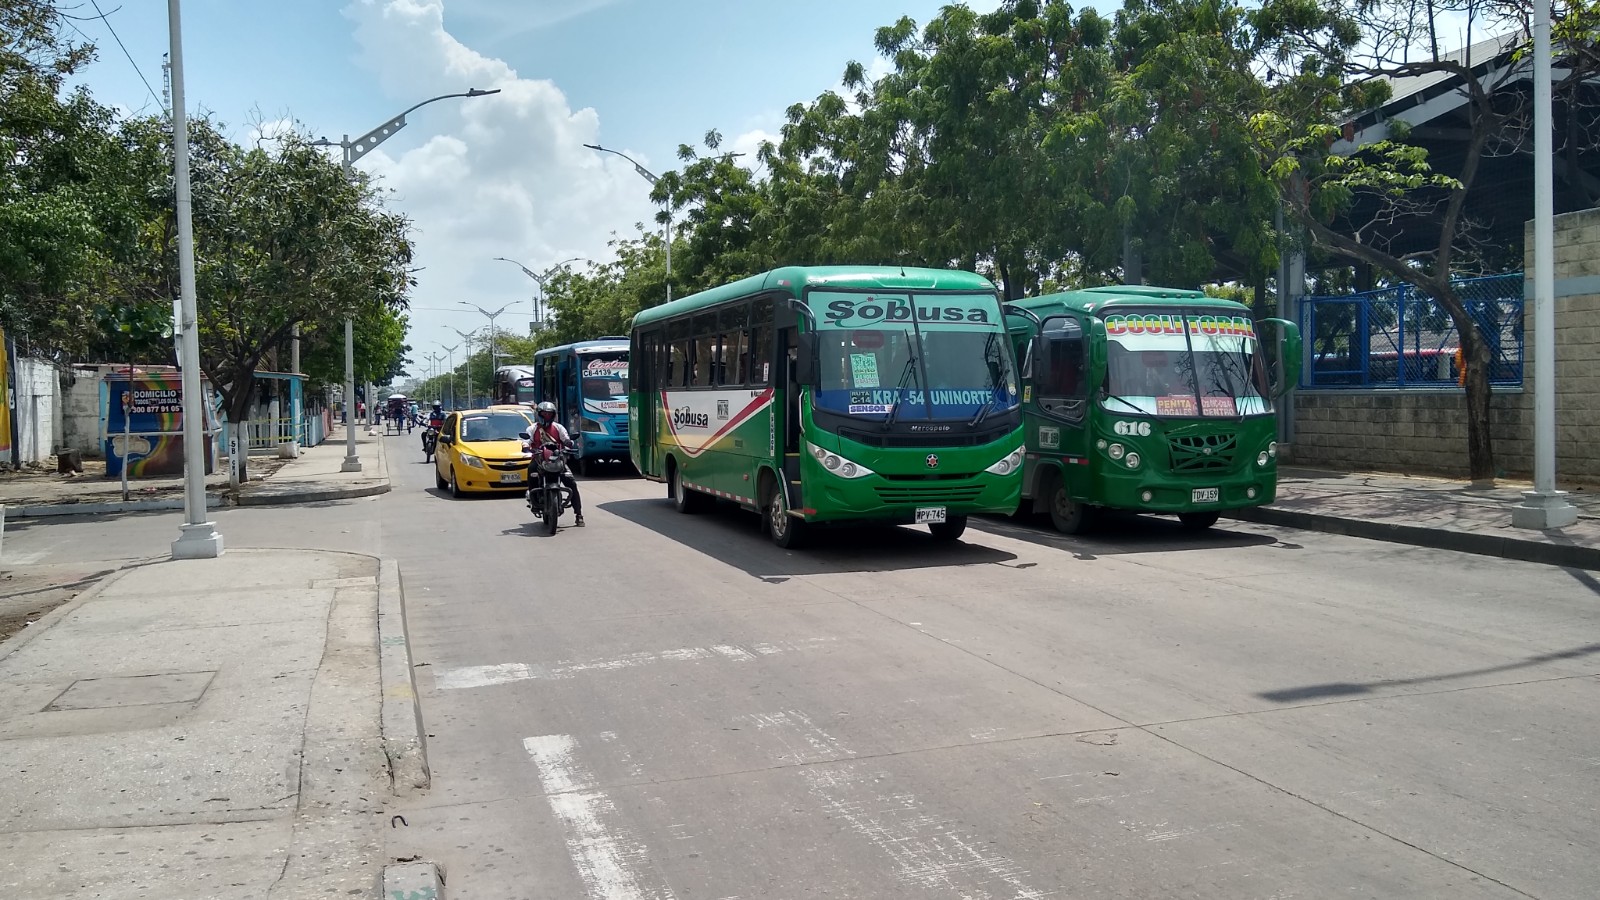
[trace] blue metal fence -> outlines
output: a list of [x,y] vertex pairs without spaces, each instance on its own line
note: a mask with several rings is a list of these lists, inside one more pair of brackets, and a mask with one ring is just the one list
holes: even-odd
[[[1300,319],[1309,355],[1301,378],[1301,388],[1436,388],[1457,386],[1460,372],[1456,358],[1459,342],[1454,324],[1441,305],[1409,284],[1351,295],[1306,297],[1301,300]],[[1522,384],[1524,276],[1522,272],[1458,280],[1456,288],[1490,348],[1490,383],[1511,386]]]

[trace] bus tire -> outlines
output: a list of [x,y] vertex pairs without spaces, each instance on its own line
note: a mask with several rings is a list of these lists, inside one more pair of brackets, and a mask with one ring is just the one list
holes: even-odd
[[966,529],[968,522],[968,517],[964,515],[950,516],[944,523],[930,523],[928,527],[933,539],[940,542],[952,542],[960,539]]
[[1058,531],[1064,534],[1074,535],[1083,533],[1091,527],[1093,517],[1091,508],[1073,499],[1067,491],[1064,479],[1057,475],[1049,479],[1047,489],[1047,508],[1053,527]]
[[671,497],[678,512],[684,514],[693,514],[704,511],[708,498],[704,495],[685,486],[681,477],[681,471],[675,463],[670,463],[669,489]]
[[1219,520],[1219,512],[1193,512],[1191,513],[1182,513],[1177,516],[1184,530],[1197,532],[1206,530],[1212,527]]
[[775,544],[784,549],[794,549],[804,545],[807,535],[806,522],[789,515],[785,494],[780,483],[774,478],[768,478],[767,483],[767,493],[763,503],[763,516],[765,529]]

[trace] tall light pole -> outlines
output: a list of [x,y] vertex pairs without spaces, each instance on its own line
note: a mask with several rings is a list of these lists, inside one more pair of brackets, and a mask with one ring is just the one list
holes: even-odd
[[[495,260],[508,262],[518,266],[522,272],[536,282],[539,288],[539,299],[541,307],[547,298],[546,284],[556,271],[560,270],[570,263],[589,259],[581,256],[564,260],[549,267],[542,273],[536,273],[523,264],[515,260],[504,257],[494,257]],[[532,306],[533,321],[542,327],[544,317],[538,306]]]
[[493,372],[498,368],[497,363],[495,340],[496,333],[495,328],[495,320],[514,304],[508,304],[492,313],[466,301],[457,301],[477,310],[488,318],[490,327],[489,346],[491,377],[493,377]]
[[[473,88],[465,92],[437,96],[416,104],[353,141],[345,134],[339,143],[324,139],[312,142],[312,146],[339,146],[342,152],[342,168],[346,178],[350,176],[354,163],[407,125],[406,116],[421,107],[443,99],[480,97],[499,93],[501,89],[483,90]],[[347,405],[354,403],[353,334],[353,317],[346,316],[346,370],[345,374]],[[354,422],[347,414],[346,457],[341,467],[342,472],[361,472],[362,466],[357,455]],[[375,398],[368,396],[369,408]]]
[[466,359],[466,381],[467,405],[472,405],[471,363],[472,347],[475,338],[472,332],[463,332],[457,329],[451,328],[463,341],[465,345]]
[[[672,232],[672,212],[670,198],[665,204],[666,219],[664,232],[666,279],[666,302],[672,301],[672,269],[671,254]],[[635,171],[653,186],[659,182],[659,178],[632,158],[621,152],[595,144],[586,144],[582,146],[596,151],[614,154],[626,160],[633,165]]]
[[434,353],[427,355],[432,364],[430,369],[431,373],[429,381],[434,381],[433,390],[436,400],[441,393],[437,382],[440,372],[440,364],[445,358],[443,354]]
[[[180,276],[180,313],[182,373],[183,439],[185,466],[185,521],[178,539],[172,543],[173,559],[195,559],[216,558],[224,552],[224,539],[207,518],[204,441],[205,405],[201,386],[188,147],[188,129],[185,106],[181,26],[180,0],[168,0],[174,155],[175,196]],[[130,379],[129,398],[134,388]]]
[[449,390],[450,408],[455,408],[456,397],[454,391],[454,381],[455,369],[453,361],[453,352],[460,345],[446,347],[441,344],[440,347],[446,351],[449,368]]
[[1523,502],[1512,510],[1513,526],[1544,530],[1564,527],[1577,521],[1577,511],[1555,487],[1555,360],[1554,322],[1553,129],[1551,53],[1551,0],[1535,0],[1532,32],[1534,64],[1534,188],[1535,193],[1534,240],[1534,490],[1523,494]]

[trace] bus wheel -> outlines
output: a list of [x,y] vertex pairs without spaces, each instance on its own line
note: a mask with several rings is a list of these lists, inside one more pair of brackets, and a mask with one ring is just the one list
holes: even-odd
[[968,517],[964,515],[950,516],[944,523],[930,523],[928,527],[934,540],[941,542],[950,542],[958,540],[963,534],[967,527]]
[[1178,517],[1184,529],[1190,531],[1203,531],[1212,527],[1219,520],[1219,514],[1215,512],[1197,512],[1193,513],[1181,513]]
[[681,476],[681,470],[674,464],[671,469],[670,486],[671,494],[676,510],[681,513],[690,514],[702,512],[709,498],[702,494],[687,487],[683,482]]
[[803,545],[806,535],[806,523],[789,515],[785,497],[781,485],[773,479],[769,485],[767,497],[763,507],[766,528],[773,542],[783,549],[792,549]]
[[1049,513],[1053,526],[1060,532],[1066,534],[1078,534],[1087,530],[1091,525],[1092,513],[1089,507],[1075,500],[1068,494],[1064,481],[1058,477],[1052,481],[1049,496]]

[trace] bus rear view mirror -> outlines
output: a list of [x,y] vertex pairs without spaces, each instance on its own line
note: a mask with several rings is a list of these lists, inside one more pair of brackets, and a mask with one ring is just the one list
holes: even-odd
[[1297,386],[1302,368],[1303,340],[1296,323],[1283,319],[1260,319],[1256,324],[1258,338],[1264,358],[1268,363],[1268,395],[1275,399],[1281,397]]
[[1099,391],[1105,380],[1107,362],[1106,335],[1105,322],[1100,318],[1095,316],[1088,319],[1088,338],[1086,342],[1087,360],[1087,393],[1092,396]]

